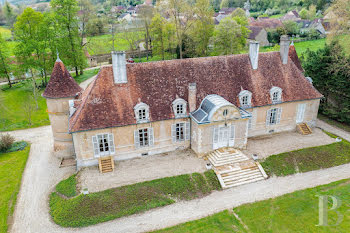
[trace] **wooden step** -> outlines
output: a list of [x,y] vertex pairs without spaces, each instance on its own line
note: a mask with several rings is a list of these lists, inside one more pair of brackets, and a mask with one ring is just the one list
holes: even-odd
[[114,171],[114,161],[112,156],[107,156],[109,157],[103,157],[99,158],[99,167],[100,173],[105,173]]
[[312,134],[312,130],[311,129],[307,124],[308,123],[299,123],[301,124],[297,124],[297,131],[303,135],[307,135]]

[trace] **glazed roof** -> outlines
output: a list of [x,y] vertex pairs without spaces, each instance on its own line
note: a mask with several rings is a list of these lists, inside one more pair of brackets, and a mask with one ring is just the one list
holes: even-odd
[[208,57],[165,61],[127,64],[128,83],[122,84],[115,84],[113,80],[113,72],[112,67],[103,67],[96,78],[82,95],[76,111],[69,121],[69,131],[72,132],[136,124],[134,113],[134,106],[142,101],[149,106],[151,122],[176,118],[171,103],[178,97],[188,101],[188,87],[190,83],[196,83],[197,88],[196,103],[197,108],[204,98],[211,94],[216,94],[235,105],[240,107],[238,96],[241,90],[249,90],[252,94],[252,107],[271,105],[270,90],[274,85],[283,89],[282,98],[284,102],[321,98],[322,96],[307,80],[300,70],[290,57],[287,64],[283,66],[279,52],[259,53],[259,66],[257,70],[252,69],[248,54],[243,54],[226,56]]
[[64,65],[62,61],[58,59],[55,63],[50,79],[46,88],[42,96],[46,98],[60,98],[75,97],[77,93],[81,92],[83,90],[82,89],[76,82],[72,77]]

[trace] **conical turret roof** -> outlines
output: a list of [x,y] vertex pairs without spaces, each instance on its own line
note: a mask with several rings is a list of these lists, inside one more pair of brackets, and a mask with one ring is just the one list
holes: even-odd
[[76,96],[77,93],[82,91],[82,89],[72,77],[66,68],[61,60],[57,59],[54,66],[49,82],[42,96],[46,98],[63,98],[72,97]]

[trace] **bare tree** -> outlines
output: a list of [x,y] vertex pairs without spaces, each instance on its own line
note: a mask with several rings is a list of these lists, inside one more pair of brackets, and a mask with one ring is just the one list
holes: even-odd
[[32,115],[34,110],[33,101],[33,97],[31,96],[30,95],[28,99],[27,97],[23,103],[23,108],[25,116],[28,122],[28,125],[31,126],[32,124]]

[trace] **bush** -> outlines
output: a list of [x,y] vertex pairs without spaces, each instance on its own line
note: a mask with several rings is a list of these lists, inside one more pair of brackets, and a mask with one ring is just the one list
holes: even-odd
[[24,150],[25,148],[28,144],[28,143],[24,141],[19,141],[21,142],[14,142],[10,148],[6,151],[7,153],[11,152],[20,151]]
[[0,135],[0,151],[3,152],[4,152],[11,148],[11,147],[15,140],[14,137],[9,134],[4,134]]

